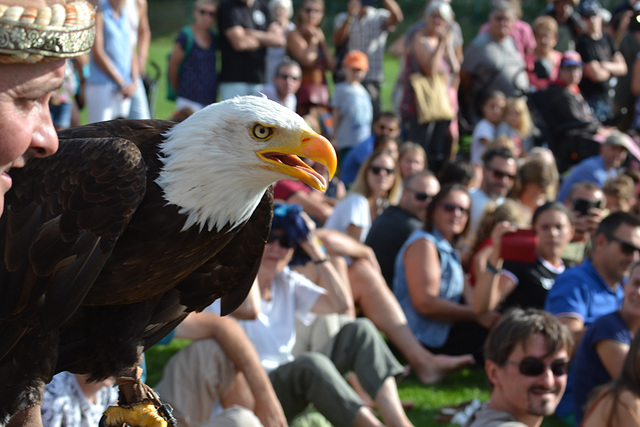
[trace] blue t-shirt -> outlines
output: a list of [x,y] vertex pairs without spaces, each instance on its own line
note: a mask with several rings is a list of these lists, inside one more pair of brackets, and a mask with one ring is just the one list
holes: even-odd
[[[581,265],[568,269],[563,273],[557,276],[554,285],[548,292],[544,308],[547,311],[559,317],[571,317],[582,320],[586,329],[600,317],[619,309],[623,299],[623,289],[619,284],[615,289],[611,289],[593,267],[591,262],[588,258]],[[572,366],[569,372],[565,394],[556,410],[558,416],[563,417],[573,412],[573,397],[572,392],[574,375]]]
[[615,177],[618,172],[616,168],[612,168],[606,171],[602,156],[598,155],[587,158],[572,168],[568,175],[563,181],[556,200],[563,202],[568,196],[573,185],[579,182],[592,182],[602,188],[606,180],[611,177]]
[[351,84],[343,82],[335,86],[332,105],[339,113],[339,117],[338,124],[335,135],[335,142],[340,150],[353,147],[370,136],[373,117],[373,108],[370,96],[364,87],[360,84]]
[[341,166],[340,167],[340,179],[347,185],[351,184],[355,179],[361,166],[369,155],[373,152],[374,142],[374,135],[370,135],[367,139],[361,142],[350,150],[344,158]]
[[574,390],[573,395],[574,411],[577,425],[581,424],[584,413],[583,407],[587,401],[590,392],[597,386],[604,384],[612,379],[600,359],[596,350],[596,345],[602,340],[612,340],[629,346],[633,338],[632,333],[622,319],[618,311],[602,316],[593,323],[584,334],[572,363],[572,367],[574,375]]

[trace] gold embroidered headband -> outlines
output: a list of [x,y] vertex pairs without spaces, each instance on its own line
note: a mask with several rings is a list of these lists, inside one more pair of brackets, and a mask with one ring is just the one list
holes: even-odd
[[0,63],[33,63],[55,59],[75,57],[90,51],[95,39],[95,8],[85,0],[72,0],[62,4],[57,4],[40,8],[25,6],[8,6],[0,4]]

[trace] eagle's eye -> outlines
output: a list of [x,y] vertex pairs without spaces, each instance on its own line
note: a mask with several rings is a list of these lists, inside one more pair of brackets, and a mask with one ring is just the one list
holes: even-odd
[[253,135],[258,139],[263,140],[264,140],[270,137],[273,133],[273,129],[269,127],[266,127],[260,124],[255,124],[252,130]]

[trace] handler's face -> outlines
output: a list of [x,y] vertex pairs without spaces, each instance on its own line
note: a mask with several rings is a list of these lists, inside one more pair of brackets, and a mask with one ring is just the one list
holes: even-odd
[[43,157],[53,154],[58,148],[58,138],[51,120],[48,103],[52,93],[61,87],[64,72],[65,60],[34,64],[0,64],[0,215],[4,207],[4,195],[11,187],[10,169],[23,167],[29,157]]

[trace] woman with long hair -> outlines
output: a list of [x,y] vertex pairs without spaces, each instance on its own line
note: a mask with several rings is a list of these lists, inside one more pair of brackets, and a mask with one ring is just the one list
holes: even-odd
[[360,242],[364,242],[373,221],[389,204],[398,204],[401,180],[398,164],[390,151],[384,150],[376,150],[368,157],[360,168],[355,180],[351,186],[348,195],[339,201],[330,217],[325,222],[324,227],[344,232]]
[[466,187],[459,184],[444,186],[428,206],[424,228],[413,233],[405,243],[396,257],[394,285],[393,290],[407,318],[411,329],[421,343],[432,352],[442,354],[456,354],[473,353],[477,361],[481,356],[481,350],[487,331],[497,319],[495,312],[477,316],[471,308],[462,301],[465,284],[464,275],[456,245],[465,235],[469,227],[469,218],[470,198]]

